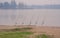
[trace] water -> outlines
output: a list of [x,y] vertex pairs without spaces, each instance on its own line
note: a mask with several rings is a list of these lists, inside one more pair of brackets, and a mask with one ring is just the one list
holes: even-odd
[[17,23],[17,25],[22,25],[22,23],[25,23],[23,25],[29,25],[31,22],[31,25],[39,25],[42,26],[40,25],[47,26],[60,26],[60,10],[58,9],[34,9],[30,10],[32,9],[24,10],[1,10],[0,8],[0,25],[13,25]]

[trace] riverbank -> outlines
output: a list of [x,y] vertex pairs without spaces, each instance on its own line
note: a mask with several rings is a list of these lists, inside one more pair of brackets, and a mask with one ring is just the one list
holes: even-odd
[[31,36],[36,35],[42,34],[53,35],[54,37],[55,38],[60,38],[60,27],[51,27],[45,26],[41,26],[29,25],[24,25],[12,26],[0,25],[0,31],[4,29],[6,30],[7,29],[8,30],[16,28],[32,28],[32,29],[27,31],[35,33]]

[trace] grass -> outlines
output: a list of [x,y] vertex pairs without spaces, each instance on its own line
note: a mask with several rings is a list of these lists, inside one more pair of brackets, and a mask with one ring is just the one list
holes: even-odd
[[7,32],[13,31],[11,32],[15,31],[13,32],[18,31],[28,31],[32,29],[33,28],[28,27],[20,28],[16,27],[18,28],[10,29],[2,29],[0,32],[2,31]]
[[10,30],[12,31],[24,31],[31,30],[33,28],[26,27],[24,28],[16,28]]
[[[5,29],[4,31],[0,32],[0,38],[30,38],[30,35],[34,34],[33,32],[26,31],[31,29],[33,28],[26,27],[24,28],[19,28],[9,29],[11,30],[7,29],[9,30]],[[37,36],[33,35],[36,37],[34,38],[53,38],[55,37],[51,35],[41,34],[39,35],[35,35]]]
[[48,35],[43,34],[42,33],[41,38],[48,38]]
[[29,35],[33,34],[33,32],[27,32],[27,30],[33,29],[31,28],[26,27],[24,28],[20,28],[8,29],[9,30],[5,29],[1,32],[0,33],[0,38],[29,38]]
[[36,38],[55,38],[51,35],[41,34],[42,35],[37,35]]
[[[18,32],[0,32],[0,38],[29,38],[32,33],[33,35],[33,32],[22,32],[16,31]],[[35,38],[52,38],[54,37],[49,35],[43,34],[35,36]]]
[[31,30],[33,28],[26,27],[22,28],[18,28],[10,29],[16,31],[20,31],[25,30],[23,31],[27,30]]
[[28,27],[27,28],[23,28],[21,29],[28,30],[33,29]]
[[28,38],[28,35],[33,34],[32,32],[0,32],[0,38]]

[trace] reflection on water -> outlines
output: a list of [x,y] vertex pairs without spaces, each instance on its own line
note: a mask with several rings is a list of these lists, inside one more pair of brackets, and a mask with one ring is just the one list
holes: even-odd
[[60,24],[60,10],[55,10],[57,9],[53,10],[55,9],[37,9],[39,10],[35,9],[31,9],[33,10],[0,10],[0,25],[14,25],[16,23],[20,25],[20,24],[24,23],[25,26],[26,24],[29,25],[29,24],[36,25],[42,25],[43,23],[43,26],[59,26]]

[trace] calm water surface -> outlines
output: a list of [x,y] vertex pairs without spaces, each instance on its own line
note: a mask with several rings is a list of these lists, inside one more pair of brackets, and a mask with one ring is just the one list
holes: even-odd
[[59,9],[55,10],[57,9],[38,9],[26,10],[1,10],[0,8],[0,25],[14,25],[16,22],[18,25],[22,25],[20,24],[24,23],[24,25],[29,25],[31,22],[31,25],[42,25],[43,23],[43,26],[60,26],[60,10]]

